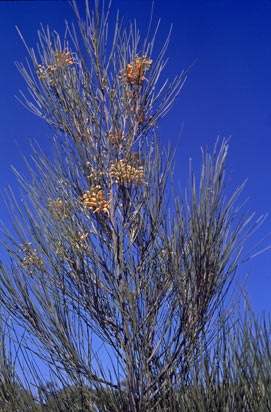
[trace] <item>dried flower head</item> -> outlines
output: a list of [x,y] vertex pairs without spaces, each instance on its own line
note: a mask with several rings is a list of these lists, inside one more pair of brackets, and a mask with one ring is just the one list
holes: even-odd
[[126,141],[126,140],[123,136],[121,131],[118,129],[111,129],[109,133],[109,137],[110,141],[113,145],[114,147],[118,147],[118,146]]
[[132,86],[142,86],[144,82],[146,79],[145,75],[148,70],[150,69],[152,62],[152,60],[148,59],[144,54],[142,57],[138,58],[133,62],[127,65],[126,68],[122,69],[120,79],[121,77],[122,81],[127,83],[131,85]]
[[91,210],[93,210],[93,213],[101,212],[101,211],[109,215],[109,205],[105,197],[105,194],[100,185],[96,185],[96,186],[92,185],[89,190],[84,192],[83,198],[83,202],[86,207]]
[[141,124],[141,125],[147,122],[150,122],[153,118],[153,116],[145,117],[143,114],[140,118],[139,116],[139,124]]

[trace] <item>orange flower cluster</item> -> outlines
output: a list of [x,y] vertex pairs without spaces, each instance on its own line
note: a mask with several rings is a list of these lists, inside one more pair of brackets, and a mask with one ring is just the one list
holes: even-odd
[[25,246],[21,245],[20,250],[24,253],[24,257],[22,265],[23,269],[24,268],[28,271],[30,275],[33,275],[36,267],[37,269],[43,270],[45,264],[41,257],[37,255],[39,254],[38,253],[37,249],[33,249],[31,244],[30,242],[25,244]]
[[52,200],[50,197],[48,200],[48,207],[50,211],[55,218],[68,218],[67,209],[68,209],[67,207],[61,198],[56,198],[58,199]]
[[89,190],[84,192],[83,198],[83,202],[86,207],[91,210],[93,210],[93,213],[100,212],[102,211],[108,215],[109,215],[109,205],[105,197],[105,194],[100,185],[96,185],[96,186],[92,185]]
[[134,153],[129,161],[122,159],[118,162],[113,163],[110,168],[110,173],[112,178],[115,179],[115,183],[126,183],[130,184],[134,183],[138,185],[144,184],[144,172],[143,168],[142,163],[138,161],[139,157],[137,153]]
[[141,57],[136,59],[135,62],[128,64],[125,69],[122,69],[120,78],[125,82],[126,82],[132,86],[142,86],[144,82],[146,79],[145,75],[148,70],[150,69],[152,62],[152,60],[148,59],[145,55]]
[[109,133],[109,138],[112,144],[116,147],[118,146],[122,143],[126,141],[126,139],[122,137],[122,134],[120,130],[116,129],[115,128],[115,132],[112,128]]
[[39,79],[42,80],[46,79],[51,78],[56,70],[60,68],[64,68],[74,63],[74,61],[72,57],[70,52],[65,50],[62,52],[57,52],[55,55],[55,59],[56,63],[53,65],[48,65],[46,68],[44,64],[38,65],[38,66],[36,71]]
[[74,63],[74,61],[72,57],[70,52],[65,50],[62,52],[60,51],[56,53],[55,58],[57,68],[58,67],[65,67]]

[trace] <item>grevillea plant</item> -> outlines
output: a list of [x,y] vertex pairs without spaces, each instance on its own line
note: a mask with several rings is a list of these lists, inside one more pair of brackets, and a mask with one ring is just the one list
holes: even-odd
[[[13,319],[27,331],[28,348],[36,352],[41,359],[76,385],[83,384],[91,389],[93,395],[87,404],[90,411],[173,411],[175,406],[174,391],[185,380],[203,336],[207,346],[215,331],[215,318],[225,299],[226,293],[243,258],[242,253],[247,238],[255,226],[251,216],[238,216],[234,203],[242,187],[228,197],[224,179],[224,169],[228,148],[227,142],[223,141],[220,148],[216,147],[213,155],[203,154],[202,172],[198,189],[192,171],[187,197],[171,185],[173,150],[165,152],[157,136],[158,121],[167,113],[184,84],[187,72],[182,72],[170,83],[162,78],[168,38],[160,51],[153,49],[156,33],[151,37],[151,23],[145,39],[141,40],[135,25],[125,30],[117,19],[113,32],[108,25],[108,11],[97,3],[91,12],[87,4],[84,22],[73,2],[79,30],[67,26],[65,39],[43,27],[39,34],[39,45],[36,52],[26,45],[30,58],[27,65],[18,64],[32,97],[22,96],[23,102],[34,114],[45,120],[53,137],[51,154],[47,156],[37,144],[33,145],[33,165],[29,167],[30,179],[16,173],[26,195],[20,206],[11,192],[6,198],[14,230],[10,232],[3,226],[3,242],[11,259],[11,265],[1,263],[0,300]],[[104,360],[105,352],[112,361],[108,370]]]

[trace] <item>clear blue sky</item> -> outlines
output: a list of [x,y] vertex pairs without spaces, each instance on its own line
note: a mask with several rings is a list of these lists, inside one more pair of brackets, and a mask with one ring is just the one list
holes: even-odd
[[[266,222],[254,237],[255,242],[271,231],[271,192],[270,188],[271,174],[271,78],[270,74],[271,60],[271,0],[259,0],[156,0],[154,22],[162,17],[157,46],[163,42],[172,22],[173,29],[167,54],[169,61],[164,76],[172,78],[181,70],[187,68],[197,58],[197,63],[188,75],[187,81],[174,107],[161,124],[162,142],[176,141],[180,128],[183,123],[183,133],[177,156],[176,175],[184,188],[188,173],[189,158],[191,158],[197,171],[201,160],[200,146],[213,148],[218,135],[225,137],[231,136],[229,157],[227,164],[228,174],[232,173],[232,184],[237,185],[248,178],[243,198],[250,197],[247,207],[258,215],[269,213]],[[29,138],[36,138],[46,147],[47,141],[42,129],[45,124],[29,112],[15,99],[19,89],[26,90],[24,82],[13,62],[25,60],[26,51],[14,27],[18,25],[29,46],[35,47],[40,22],[63,34],[66,20],[75,20],[68,1],[38,1],[1,1],[0,3],[0,47],[1,53],[0,76],[0,189],[16,183],[9,164],[15,165],[19,170],[23,170],[23,163],[15,141],[25,154],[29,153],[28,144]],[[248,293],[255,311],[271,311],[271,272],[269,251],[254,260],[243,268],[241,272],[250,271]],[[144,37],[151,7],[152,0],[112,0],[112,18],[118,8],[126,23],[135,18]],[[0,217],[5,220],[6,216],[1,206]],[[84,0],[78,0],[78,4],[83,8]]]

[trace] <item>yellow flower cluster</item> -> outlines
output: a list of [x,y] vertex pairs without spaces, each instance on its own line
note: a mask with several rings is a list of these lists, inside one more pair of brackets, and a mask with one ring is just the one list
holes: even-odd
[[126,82],[132,86],[142,86],[144,82],[146,79],[145,75],[148,70],[150,69],[152,62],[153,61],[149,59],[144,55],[141,57],[136,59],[135,62],[128,64],[125,69],[122,69],[120,79],[121,77],[122,81]]
[[86,162],[86,165],[89,169],[90,174],[86,177],[89,179],[90,179],[95,182],[98,182],[102,176],[104,176],[105,173],[104,172],[99,170],[95,170],[91,165],[90,162]]
[[65,50],[62,52],[57,52],[55,55],[55,61],[56,63],[52,65],[48,65],[46,68],[44,64],[38,65],[38,66],[36,71],[39,79],[42,80],[46,79],[51,78],[56,70],[60,68],[64,68],[69,66],[73,64],[74,62],[70,52]]
[[109,205],[105,197],[105,194],[100,185],[96,185],[96,186],[92,185],[89,190],[84,192],[83,198],[83,202],[88,209],[93,210],[93,213],[100,212],[102,211],[108,215],[109,215]]
[[144,184],[144,172],[142,164],[138,160],[138,154],[136,153],[131,156],[130,162],[122,158],[119,162],[115,162],[111,165],[110,170],[111,177],[114,179],[116,183],[126,183],[130,184],[134,183],[138,185]]
[[81,234],[81,232],[78,232],[77,234],[76,243],[76,247],[79,249],[85,250],[87,249],[86,238],[88,237],[89,233]]
[[20,250],[24,253],[24,257],[22,265],[22,267],[26,269],[32,275],[34,274],[35,268],[37,268],[41,270],[43,270],[45,264],[41,257],[37,255],[39,254],[38,253],[37,249],[33,249],[31,244],[30,242],[25,244],[25,246],[21,245]]
[[58,199],[52,200],[50,197],[48,200],[48,207],[50,211],[55,218],[68,218],[67,209],[68,209],[67,207],[61,198],[56,198]]
[[40,66],[39,64],[36,71],[39,79],[41,80],[48,79],[53,73],[56,69],[55,66],[51,65],[47,66],[47,69],[44,64],[41,64]]

